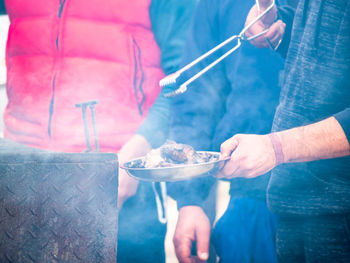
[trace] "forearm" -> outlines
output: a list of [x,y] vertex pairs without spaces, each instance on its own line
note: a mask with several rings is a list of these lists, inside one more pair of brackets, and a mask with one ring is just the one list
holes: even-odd
[[343,129],[339,123],[333,116],[329,118],[319,122],[305,126],[295,128],[276,133],[281,143],[284,158],[284,162],[302,162],[341,157],[349,155],[350,151],[349,143]]
[[[120,164],[124,164],[125,162],[138,157],[144,156],[147,152],[151,150],[151,146],[145,138],[140,135],[136,134],[126,142],[118,153],[118,160]],[[119,210],[122,207],[125,201],[132,196],[134,196],[137,190],[138,186],[138,180],[135,179],[129,176],[124,169],[119,169],[118,184],[118,199],[117,206]]]
[[136,132],[136,133],[143,137],[151,144],[154,149],[162,145],[168,137],[170,112],[169,111],[170,103],[169,99],[163,95],[170,92],[170,88],[165,87],[167,88],[163,88],[160,94],[155,102],[150,109],[147,116],[145,120]]
[[282,131],[267,135],[237,134],[224,142],[221,146],[221,153],[224,158],[230,156],[230,160],[225,165],[217,175],[218,178],[228,178],[241,177],[252,178],[267,173],[277,165],[282,163],[305,162],[342,157],[350,155],[350,149],[349,142],[343,128],[334,116],[319,122],[304,126]]

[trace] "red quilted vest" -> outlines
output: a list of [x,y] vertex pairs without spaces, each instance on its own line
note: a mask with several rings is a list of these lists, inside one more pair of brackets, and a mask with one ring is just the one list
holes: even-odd
[[[149,15],[150,0],[87,0],[6,0],[5,2],[11,22],[7,45],[7,87],[8,103],[5,113],[5,137],[32,146],[47,149],[71,152],[83,151],[86,147],[82,114],[81,108],[75,107],[77,103],[95,100],[99,102],[95,106],[98,138],[102,151],[117,151],[129,139],[145,118],[149,108],[154,102],[160,91],[158,80],[164,76],[160,66],[160,52],[152,33]],[[90,136],[92,130],[89,112]]]

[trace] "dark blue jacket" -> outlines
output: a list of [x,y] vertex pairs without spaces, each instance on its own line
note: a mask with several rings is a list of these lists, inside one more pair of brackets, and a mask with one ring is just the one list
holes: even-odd
[[[174,98],[172,105],[173,116],[171,130],[171,137],[176,141],[192,145],[197,150],[208,150],[219,151],[221,143],[237,133],[245,133],[264,134],[270,132],[275,109],[278,103],[280,89],[278,85],[278,77],[283,65],[281,57],[270,49],[257,49],[245,41],[238,50],[187,87],[187,92]],[[256,1],[220,0],[201,0],[197,7],[187,41],[183,57],[183,66],[234,34],[239,34],[243,28],[247,14]],[[268,175],[253,179],[238,178],[231,181],[231,195],[264,199],[268,179]],[[179,202],[179,206],[190,204],[194,202],[199,202],[199,197],[205,196],[207,192],[207,186],[213,183],[213,178],[201,178],[196,180],[183,183],[175,189],[183,194],[191,191],[189,197]],[[227,47],[184,73],[179,80],[180,84],[221,55],[236,43],[232,43]],[[172,193],[172,187],[168,190]]]

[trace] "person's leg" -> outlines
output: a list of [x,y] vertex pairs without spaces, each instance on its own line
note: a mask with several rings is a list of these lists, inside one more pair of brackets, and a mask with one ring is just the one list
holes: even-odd
[[117,263],[165,263],[165,253],[164,242],[166,231],[166,224],[161,224],[158,220],[157,210],[153,191],[150,183],[141,183],[137,192],[136,195],[125,202],[119,213],[118,232]]
[[216,224],[212,237],[213,242],[221,262],[226,263],[244,263],[248,262],[261,263],[272,263],[277,262],[275,247],[275,232],[277,223],[277,219],[268,209],[264,202],[257,200],[245,198],[239,199],[231,199],[228,207],[225,213]]
[[305,220],[305,252],[306,262],[311,263],[346,262],[350,262],[350,245],[349,216],[337,215],[330,215],[326,217],[321,217],[309,218]]

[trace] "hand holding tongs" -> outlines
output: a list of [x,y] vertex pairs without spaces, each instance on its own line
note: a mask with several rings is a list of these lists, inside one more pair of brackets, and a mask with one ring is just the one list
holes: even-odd
[[[181,84],[179,88],[172,92],[165,94],[166,97],[172,97],[183,93],[187,90],[187,86],[202,75],[224,59],[231,54],[240,47],[242,41],[250,41],[261,36],[265,34],[269,29],[267,29],[255,35],[248,38],[245,37],[245,34],[248,29],[264,16],[274,7],[275,1],[273,0],[269,7],[246,26],[244,28],[238,35],[234,35],[229,38],[213,48],[174,73],[171,74],[160,80],[159,85],[163,87],[167,85],[176,83],[176,80],[182,73],[210,55],[237,38],[237,44],[231,49],[224,54],[216,60],[200,71],[182,84]],[[259,0],[256,0],[257,9],[260,10]]]

